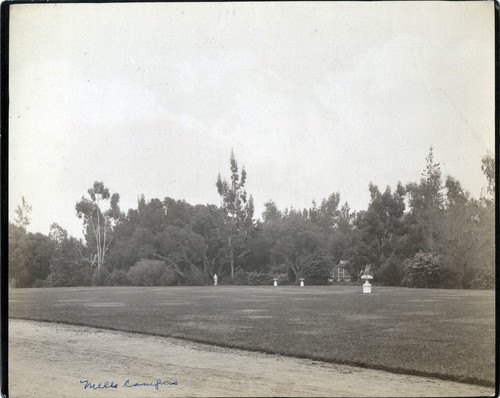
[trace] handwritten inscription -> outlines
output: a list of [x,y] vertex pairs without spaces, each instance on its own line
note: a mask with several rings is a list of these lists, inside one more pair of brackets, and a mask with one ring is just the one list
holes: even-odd
[[81,381],[79,382],[84,384],[84,389],[91,389],[95,390],[112,388],[117,389],[118,385],[112,381],[110,382],[98,383],[94,383],[90,382],[87,380],[79,380]]
[[158,379],[154,382],[135,382],[128,379],[123,383],[118,384],[113,381],[110,381],[95,383],[88,380],[80,380],[80,382],[83,386],[84,389],[92,390],[113,389],[123,388],[144,387],[154,387],[157,391],[160,386],[178,385],[178,381],[163,381],[160,379]]
[[157,390],[160,385],[178,385],[178,381],[170,382],[162,382],[159,378],[156,382],[152,383],[132,383],[128,378],[123,385],[125,387],[153,387]]

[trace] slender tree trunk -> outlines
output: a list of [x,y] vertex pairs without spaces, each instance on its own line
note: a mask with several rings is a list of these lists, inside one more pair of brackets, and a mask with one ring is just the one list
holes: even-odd
[[210,245],[206,244],[204,249],[203,258],[203,263],[205,279],[205,284],[208,285],[210,284],[210,272],[211,268],[210,266],[210,262],[207,255],[209,246]]
[[230,248],[230,261],[231,275],[231,279],[233,283],[234,281],[234,251],[232,243],[232,236],[230,236],[228,240],[228,244]]
[[300,261],[298,258],[294,263],[292,260],[290,269],[293,271],[295,279],[293,282],[297,282],[299,275]]
[[102,264],[101,249],[101,240],[100,221],[100,212],[99,199],[99,195],[97,195],[97,209],[98,207],[97,214],[97,226],[98,224],[97,231],[97,243],[96,241],[97,247],[98,267],[99,268],[100,268]]
[[432,218],[432,209],[430,210],[429,219],[429,243],[430,251],[432,254],[433,250],[433,235]]
[[104,263],[104,259],[106,251],[106,242],[107,228],[107,224],[106,219],[104,219],[103,237],[102,254],[102,258]]
[[209,284],[209,280],[208,263],[207,265],[208,259],[207,261],[206,256],[203,260],[204,273],[205,285],[207,285]]

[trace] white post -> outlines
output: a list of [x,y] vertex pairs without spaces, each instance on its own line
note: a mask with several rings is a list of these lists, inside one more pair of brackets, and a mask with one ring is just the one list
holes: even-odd
[[301,278],[300,281],[300,286],[303,287],[304,287],[304,278]]
[[370,279],[373,279],[373,277],[374,276],[365,274],[365,275],[360,276],[362,277],[360,278],[365,280],[365,282],[363,285],[363,293],[371,293],[371,285],[369,282]]
[[275,287],[278,286],[278,282],[277,278],[274,278],[273,281],[274,281],[274,285]]
[[214,286],[217,286],[218,282],[218,279],[217,274],[214,274],[214,278],[213,276],[214,282]]

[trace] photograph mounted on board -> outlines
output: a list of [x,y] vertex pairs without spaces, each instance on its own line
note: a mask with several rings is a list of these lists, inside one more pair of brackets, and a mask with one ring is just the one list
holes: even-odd
[[492,396],[495,384],[495,14],[494,2],[295,2],[7,3],[9,52],[8,173],[8,266],[9,395],[15,397],[112,395],[121,397],[244,396]]

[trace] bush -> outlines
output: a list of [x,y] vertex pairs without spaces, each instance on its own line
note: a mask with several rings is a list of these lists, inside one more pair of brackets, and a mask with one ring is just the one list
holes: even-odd
[[95,271],[90,265],[88,260],[84,258],[83,253],[84,249],[81,242],[74,238],[68,238],[60,243],[60,244],[54,252],[50,264],[50,272],[51,283],[53,287],[74,286],[87,286],[91,284],[93,279],[93,275]]
[[37,288],[52,287],[52,281],[50,277],[50,276],[46,278],[48,279],[43,280],[39,279],[36,279],[33,284],[32,287]]
[[205,285],[205,277],[204,273],[197,268],[193,267],[192,266],[190,271],[185,273],[183,284],[191,286],[195,285],[198,286]]
[[393,255],[383,262],[379,269],[374,273],[374,280],[381,283],[386,286],[400,286],[402,280],[404,276],[404,270],[403,263]]
[[444,265],[442,265],[441,270],[441,282],[439,286],[439,287],[446,288],[457,289],[462,287],[461,284],[461,279],[462,279],[460,274],[454,270]]
[[471,281],[471,288],[476,289],[495,289],[495,274],[494,267],[489,268],[479,268],[474,274]]
[[249,272],[247,275],[247,284],[250,285],[268,285],[272,283],[273,279],[272,275],[268,273],[264,272]]
[[271,275],[284,274],[288,273],[288,266],[285,264],[279,264],[275,265],[272,265],[270,271]]
[[134,266],[130,268],[126,275],[131,284],[137,286],[160,286],[161,284],[162,278],[167,266],[165,262],[157,260],[140,260]]
[[[230,275],[225,275],[221,273],[217,273],[218,277],[218,285],[232,285],[233,283],[230,277]],[[212,278],[212,282],[213,284],[213,280]]]
[[113,269],[113,270],[109,275],[107,279],[106,284],[109,286],[125,286],[130,284],[130,282],[128,279],[125,271],[120,269]]
[[406,278],[406,282],[408,287],[431,288],[441,287],[443,280],[444,273],[442,268],[441,257],[428,252],[420,252],[415,255],[413,259],[408,262],[408,266]]
[[276,264],[271,266],[270,273],[268,274],[270,279],[264,284],[269,284],[273,282],[273,277],[277,278],[278,285],[287,285],[291,283],[291,281],[294,277],[293,273],[286,264]]
[[300,277],[305,279],[305,284],[310,285],[324,285],[328,284],[328,280],[330,276],[330,266],[329,261],[327,257],[320,253],[316,253],[308,259],[305,264],[304,270]]
[[247,279],[247,272],[240,268],[241,269],[236,270],[234,277],[234,284],[237,285],[246,285],[248,284]]
[[92,280],[92,285],[95,286],[106,286],[108,283],[109,272],[108,270],[102,267],[101,268],[97,268],[93,273]]
[[63,263],[59,261],[57,263],[51,264],[51,268],[52,272],[47,279],[48,286],[59,287],[84,286],[90,286],[92,282],[94,271],[91,266],[82,262],[76,263]]
[[[279,274],[276,274],[273,276],[277,278],[278,285],[287,285],[291,284],[290,275],[287,273],[283,273]],[[271,275],[271,283],[273,278]]]
[[178,275],[171,267],[167,267],[164,272],[159,281],[159,285],[164,286],[171,286],[176,285],[179,283],[179,279]]

